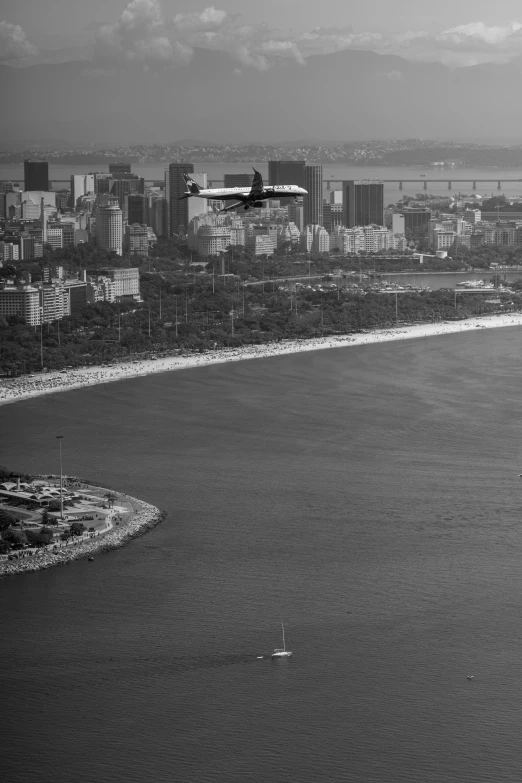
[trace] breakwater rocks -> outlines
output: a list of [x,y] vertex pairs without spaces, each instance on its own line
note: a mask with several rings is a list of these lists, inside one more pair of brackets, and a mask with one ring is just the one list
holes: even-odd
[[98,553],[122,547],[131,540],[142,535],[162,522],[166,516],[166,512],[160,510],[154,506],[145,502],[120,493],[120,497],[126,497],[136,509],[131,518],[109,532],[94,538],[79,539],[78,543],[62,548],[49,550],[45,548],[32,556],[0,562],[0,577],[35,571],[65,564],[81,558],[91,557]]

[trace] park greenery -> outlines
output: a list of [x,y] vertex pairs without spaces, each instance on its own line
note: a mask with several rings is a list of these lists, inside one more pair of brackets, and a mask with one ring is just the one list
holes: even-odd
[[0,317],[0,374],[12,376],[39,371],[108,363],[167,353],[214,350],[268,342],[356,332],[367,329],[392,327],[398,323],[462,319],[473,315],[522,309],[521,285],[514,284],[515,292],[495,291],[495,300],[484,294],[456,296],[454,290],[414,290],[397,295],[378,293],[371,285],[387,273],[401,271],[460,271],[472,268],[484,270],[484,279],[491,278],[490,263],[522,265],[522,248],[485,246],[472,251],[460,247],[452,259],[431,259],[421,268],[411,253],[346,256],[308,253],[286,246],[270,257],[254,257],[244,248],[232,247],[220,258],[215,258],[205,267],[196,260],[182,240],[159,239],[148,258],[121,258],[88,244],[52,251],[47,247],[43,259],[0,268],[0,280],[41,280],[45,266],[62,266],[70,272],[100,269],[106,266],[140,266],[142,302],[96,303],[64,319],[38,327],[28,326],[20,316]]

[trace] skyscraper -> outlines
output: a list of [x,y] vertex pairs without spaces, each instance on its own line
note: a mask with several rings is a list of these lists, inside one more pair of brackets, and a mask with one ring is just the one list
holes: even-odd
[[144,224],[148,225],[148,200],[145,195],[137,194],[132,194],[128,196],[128,213],[127,217],[129,225],[136,224]]
[[[188,218],[187,227],[191,220],[198,215],[206,213],[210,211],[209,200],[200,198],[193,198],[186,200],[188,207]],[[208,186],[207,174],[197,172],[192,174],[194,179],[202,189],[206,189]]]
[[323,226],[323,177],[322,166],[314,166],[304,166],[304,183],[303,187],[307,190],[307,195],[303,196],[304,216],[303,214],[304,225],[316,225]]
[[188,199],[179,200],[185,191],[186,187],[182,174],[194,174],[194,169],[193,164],[189,163],[173,163],[169,164],[168,179],[169,219],[169,226],[170,236],[177,234],[187,232],[189,221],[189,216]]
[[384,225],[384,204],[383,183],[371,181],[343,181],[343,223],[345,227],[350,228],[375,224]]
[[305,175],[304,171],[306,165],[305,161],[269,161],[268,166],[268,184],[273,185],[296,185],[300,187],[306,188],[305,181]]
[[98,208],[96,215],[96,242],[99,247],[105,250],[114,252],[122,256],[123,242],[123,224],[122,211],[119,206],[113,205]]
[[125,178],[131,175],[131,164],[121,163],[114,163],[109,165],[109,176],[116,178]]
[[24,179],[25,183],[24,188],[25,191],[49,191],[48,166],[48,162],[44,161],[33,161],[26,159],[24,162]]
[[95,176],[91,173],[86,175],[70,175],[71,191],[71,206],[74,211],[78,198],[88,193],[95,193]]
[[241,187],[251,187],[253,179],[253,174],[246,173],[242,174],[228,174],[224,173],[224,188]]

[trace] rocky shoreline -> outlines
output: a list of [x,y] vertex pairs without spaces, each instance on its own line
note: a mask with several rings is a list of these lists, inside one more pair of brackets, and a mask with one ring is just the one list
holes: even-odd
[[130,541],[142,535],[162,522],[166,516],[166,512],[161,511],[155,506],[127,495],[121,497],[127,497],[139,509],[129,521],[99,537],[82,541],[70,548],[63,548],[58,550],[38,552],[33,557],[14,560],[8,560],[0,563],[0,577],[36,571],[71,562],[83,558],[90,557],[98,553],[122,547]]

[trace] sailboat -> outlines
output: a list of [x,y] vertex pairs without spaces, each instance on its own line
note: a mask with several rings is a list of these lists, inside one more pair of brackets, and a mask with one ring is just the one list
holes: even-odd
[[286,650],[285,637],[284,629],[284,625],[282,622],[282,629],[283,647],[282,649],[278,648],[275,649],[272,654],[271,658],[278,657],[290,657],[292,654],[292,652]]

